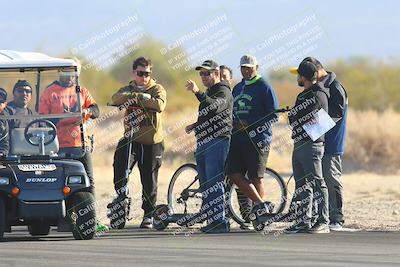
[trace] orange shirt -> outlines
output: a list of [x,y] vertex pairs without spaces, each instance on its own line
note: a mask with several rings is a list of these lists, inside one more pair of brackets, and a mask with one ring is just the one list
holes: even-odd
[[[60,86],[58,82],[55,82],[45,89],[40,98],[39,107],[39,114],[60,114],[70,112],[78,112],[79,110],[75,85],[67,88]],[[80,120],[77,118],[68,118],[66,119],[61,119],[56,123],[58,140],[61,148],[70,147],[82,147],[80,125],[73,125]],[[81,109],[87,108],[96,103],[86,87],[81,87],[80,97]]]

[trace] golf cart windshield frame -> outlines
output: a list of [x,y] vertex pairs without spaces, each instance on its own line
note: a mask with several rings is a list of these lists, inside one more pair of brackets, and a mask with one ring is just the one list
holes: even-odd
[[35,106],[35,110],[37,114],[25,115],[2,115],[2,118],[7,120],[20,119],[29,119],[33,120],[38,119],[55,119],[78,118],[79,120],[81,145],[82,153],[76,154],[57,154],[49,156],[50,155],[11,155],[6,157],[5,160],[9,160],[13,161],[23,159],[45,159],[49,158],[54,159],[77,159],[83,157],[86,152],[86,148],[83,129],[83,125],[81,105],[81,98],[77,96],[77,107],[79,109],[75,112],[56,114],[38,114],[39,105],[39,101],[41,94],[41,80],[42,76],[48,71],[55,71],[62,72],[69,71],[74,71],[75,75],[75,91],[78,96],[80,95],[80,84],[78,71],[78,67],[74,64],[62,66],[34,66],[31,64],[25,64],[27,65],[16,68],[15,66],[4,67],[6,66],[0,66],[0,77],[2,73],[36,73],[36,84],[33,89],[36,91]]

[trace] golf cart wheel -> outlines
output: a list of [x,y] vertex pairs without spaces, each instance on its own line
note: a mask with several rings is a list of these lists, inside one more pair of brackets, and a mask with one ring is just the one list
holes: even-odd
[[1,240],[2,242],[5,229],[5,222],[6,224],[5,217],[5,207],[3,198],[0,195],[0,242]]
[[166,229],[169,223],[167,219],[168,219],[170,212],[168,205],[158,205],[155,209],[153,213],[153,228],[160,231]]
[[113,211],[111,212],[110,219],[110,225],[111,229],[122,229],[125,227],[126,223],[126,208],[127,202],[126,204],[125,198],[124,200],[114,203]]
[[50,230],[50,225],[38,223],[35,223],[28,226],[28,230],[31,236],[44,236],[49,234]]
[[73,237],[77,240],[86,240],[93,239],[96,229],[96,224],[95,201],[92,193],[88,192],[78,192],[72,196],[71,205],[68,210],[68,215],[71,221],[72,225],[72,229]]

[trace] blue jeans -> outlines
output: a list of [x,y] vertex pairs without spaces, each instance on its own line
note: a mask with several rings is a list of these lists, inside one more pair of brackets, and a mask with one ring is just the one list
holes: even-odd
[[207,218],[208,224],[216,224],[227,225],[229,221],[225,218],[224,197],[224,176],[225,178],[224,169],[225,162],[229,149],[229,139],[216,138],[197,147],[196,153],[195,153],[200,186],[203,193],[202,214],[207,214]]

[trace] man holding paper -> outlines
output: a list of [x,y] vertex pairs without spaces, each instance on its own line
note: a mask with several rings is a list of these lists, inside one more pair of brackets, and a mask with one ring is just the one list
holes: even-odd
[[[329,91],[319,86],[317,82],[317,68],[315,64],[304,61],[300,63],[299,67],[291,70],[292,73],[296,73],[298,85],[305,88],[297,97],[295,105],[289,113],[289,121],[292,128],[292,138],[294,141],[294,149],[292,157],[292,162],[294,178],[296,182],[296,189],[302,188],[296,191],[298,200],[301,200],[301,208],[298,214],[294,225],[286,229],[286,233],[296,233],[300,232],[319,233],[329,233],[328,190],[322,172],[322,158],[324,154],[324,134],[335,125],[327,113],[328,111],[328,105]],[[313,200],[318,202],[318,215],[315,224],[311,226],[312,208]]]
[[308,57],[302,60],[314,63],[318,70],[317,78],[321,86],[329,90],[330,94],[329,99],[329,115],[337,124],[325,134],[325,149],[324,156],[322,160],[323,171],[323,175],[328,187],[329,197],[329,208],[330,230],[340,231],[344,223],[343,199],[344,195],[343,188],[343,184],[341,180],[342,170],[342,157],[344,153],[347,120],[348,100],[347,92],[341,83],[336,79],[336,75],[334,72],[326,71],[319,60],[312,57]]

